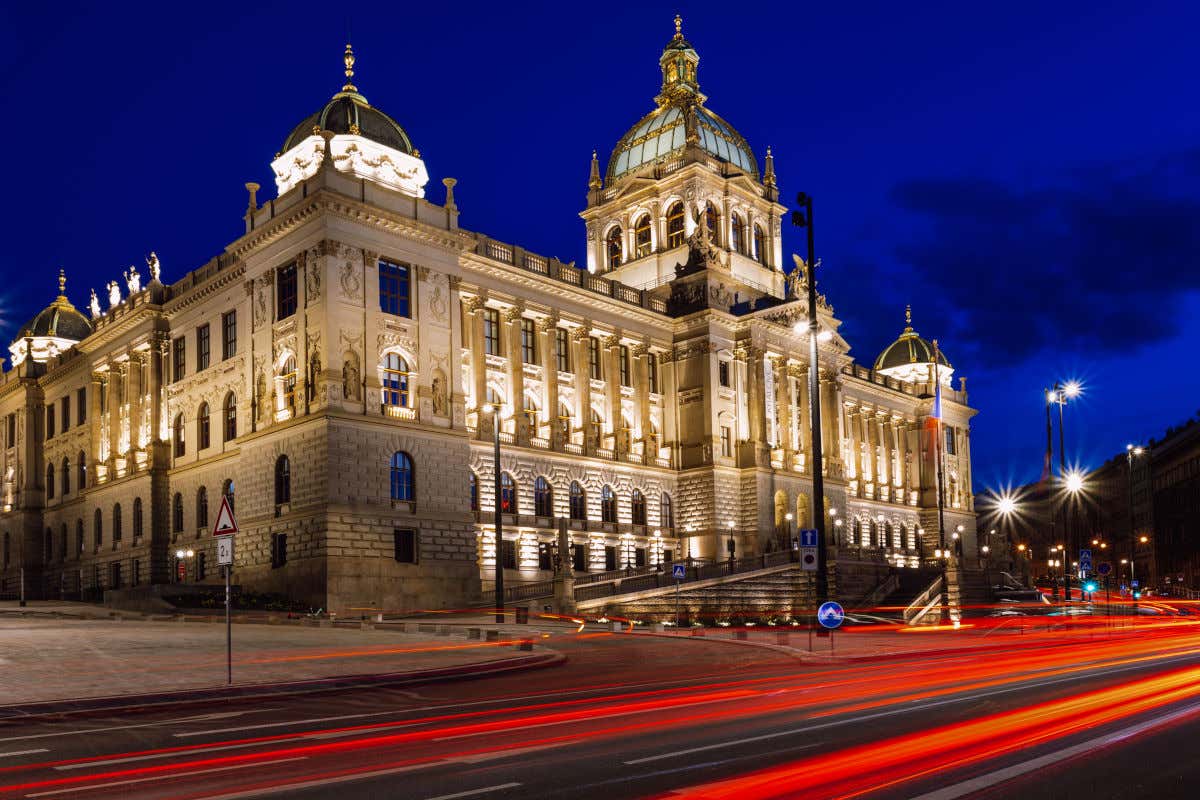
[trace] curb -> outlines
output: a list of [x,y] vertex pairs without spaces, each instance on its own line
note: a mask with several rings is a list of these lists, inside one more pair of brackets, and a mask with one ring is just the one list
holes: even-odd
[[210,687],[155,693],[46,701],[0,706],[0,722],[46,716],[66,716],[136,710],[160,710],[221,702],[292,696],[369,687],[414,685],[441,681],[462,680],[562,665],[568,658],[558,651],[549,650],[542,653],[420,671],[351,675],[286,682]]

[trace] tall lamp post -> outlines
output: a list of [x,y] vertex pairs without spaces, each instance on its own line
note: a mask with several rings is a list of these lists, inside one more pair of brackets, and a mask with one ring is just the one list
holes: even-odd
[[813,523],[817,531],[817,565],[816,588],[818,606],[828,600],[827,550],[824,502],[821,412],[820,399],[817,299],[815,273],[816,264],[815,255],[812,197],[801,191],[797,196],[798,209],[792,212],[792,221],[795,226],[806,230],[807,236],[807,332],[809,336],[809,373],[808,377],[812,463],[813,511]]
[[1132,593],[1132,586],[1135,557],[1136,528],[1134,518],[1133,464],[1134,458],[1143,456],[1147,452],[1144,447],[1127,444],[1127,463],[1128,501],[1129,529],[1130,588]]
[[[1046,393],[1047,452],[1046,457],[1046,469],[1052,468],[1052,442],[1050,404],[1058,404],[1059,440],[1059,471],[1060,481],[1067,481],[1065,454],[1064,407],[1067,402],[1079,396],[1082,391],[1082,385],[1075,381],[1069,381],[1065,383],[1057,382]],[[1064,539],[1067,551],[1074,552],[1074,544],[1068,515],[1064,508],[1062,515]],[[1064,596],[1069,603],[1071,597],[1069,569],[1064,569]],[[1064,560],[1069,564],[1070,558]]]
[[484,412],[492,415],[494,454],[494,526],[495,546],[494,563],[495,613],[495,623],[504,623],[504,607],[505,603],[504,590],[502,522],[501,472],[500,465],[500,406],[488,403],[483,408]]

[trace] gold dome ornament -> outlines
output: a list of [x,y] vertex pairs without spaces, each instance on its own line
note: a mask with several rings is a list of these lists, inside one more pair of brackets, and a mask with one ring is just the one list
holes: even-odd
[[344,70],[346,82],[341,91],[357,92],[357,88],[353,83],[355,57],[350,43],[347,43],[343,56]]

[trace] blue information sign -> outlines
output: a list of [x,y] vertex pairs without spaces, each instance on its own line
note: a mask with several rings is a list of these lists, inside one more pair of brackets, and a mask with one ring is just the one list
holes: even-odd
[[672,568],[672,573],[673,579],[680,580],[684,579],[686,576],[686,567],[682,564],[674,564]]
[[1092,561],[1092,551],[1089,549],[1081,549],[1080,552],[1079,563],[1079,567],[1082,571],[1089,572],[1091,571],[1093,566]]
[[800,535],[800,547],[818,547],[818,531],[815,529],[802,529],[799,531]]
[[845,617],[845,613],[841,605],[834,601],[828,601],[820,606],[817,613],[817,619],[820,625],[829,629],[836,629],[841,625]]

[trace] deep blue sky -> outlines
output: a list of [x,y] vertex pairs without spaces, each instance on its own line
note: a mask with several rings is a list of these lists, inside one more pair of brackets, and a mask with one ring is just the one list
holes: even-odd
[[[940,339],[979,410],[973,440],[976,490],[1037,477],[1043,445],[1041,387],[1058,378],[1083,378],[1088,393],[1068,414],[1071,458],[1093,467],[1131,440],[1145,440],[1200,409],[1200,111],[1196,102],[1200,5],[1183,3],[907,3],[743,5],[729,2],[504,4],[291,2],[126,5],[0,4],[0,98],[3,102],[8,238],[0,290],[0,333],[5,337],[53,297],[56,269],[66,267],[75,304],[154,248],[169,280],[205,262],[240,233],[248,179],[274,189],[268,164],[290,129],[341,86],[340,57],[348,27],[359,59],[357,84],[368,99],[404,124],[431,171],[430,198],[441,202],[441,177],[456,176],[463,226],[566,260],[583,261],[582,209],[591,149],[606,157],[621,134],[651,108],[659,83],[657,60],[678,10],[701,57],[700,81],[712,107],[740,129],[759,157],[773,145],[784,201],[802,189],[816,197],[822,284],[860,361],[867,364],[901,330],[903,304],[912,302],[917,330]],[[788,228],[784,248],[802,247],[802,238]]]

